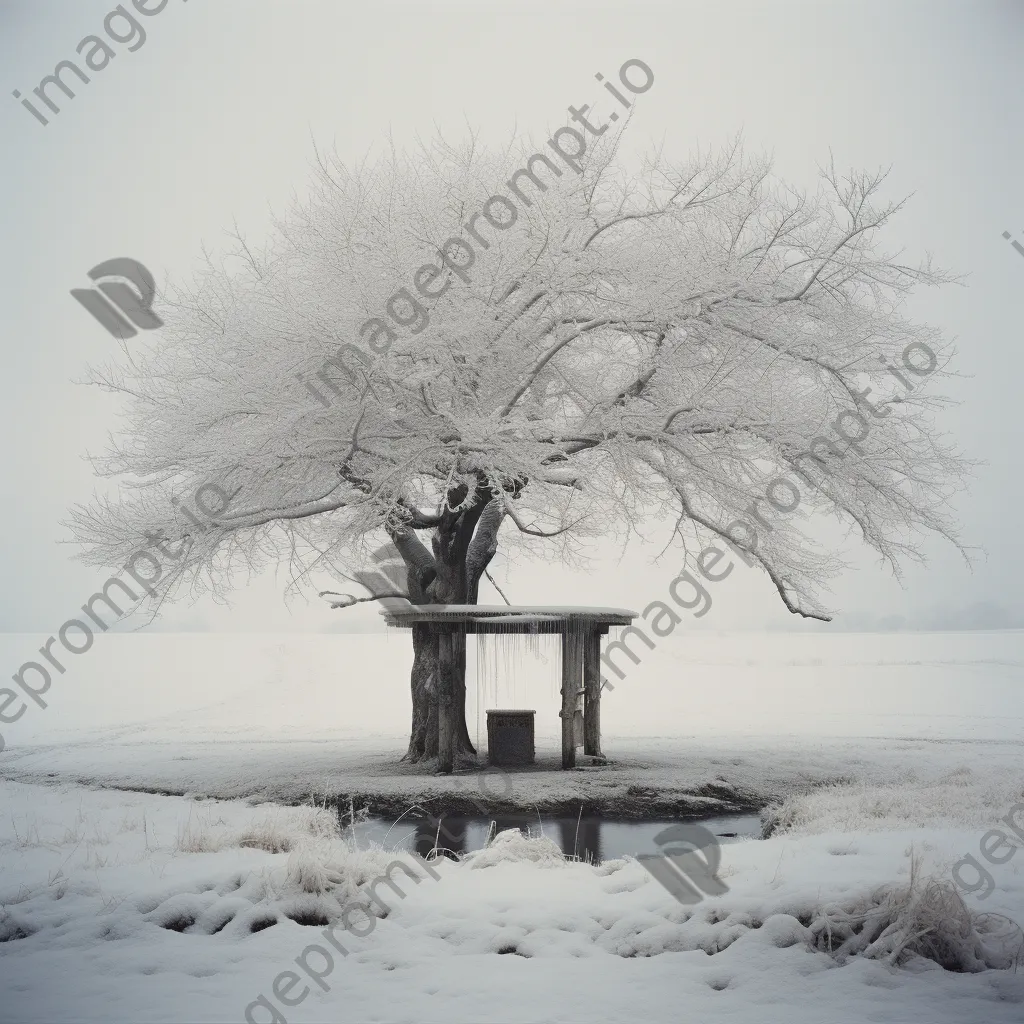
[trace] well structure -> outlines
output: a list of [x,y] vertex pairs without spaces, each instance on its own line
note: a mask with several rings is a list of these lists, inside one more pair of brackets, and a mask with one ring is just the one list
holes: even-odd
[[631,610],[597,607],[450,605],[417,605],[390,601],[381,613],[390,627],[411,628],[415,624],[428,624],[441,631],[481,634],[558,634],[561,638],[561,740],[563,769],[575,768],[577,744],[580,740],[585,755],[601,757],[601,719],[600,712],[602,639],[612,626],[629,626],[637,614]]

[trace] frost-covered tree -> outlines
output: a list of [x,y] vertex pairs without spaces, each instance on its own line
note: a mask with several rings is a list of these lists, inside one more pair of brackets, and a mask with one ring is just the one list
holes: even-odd
[[[121,565],[145,537],[161,538],[169,561],[151,599],[229,588],[237,570],[285,561],[297,586],[320,570],[351,579],[388,535],[406,563],[410,595],[417,601],[472,604],[499,541],[563,560],[581,555],[585,536],[625,536],[644,520],[669,517],[679,543],[721,537],[765,572],[791,613],[827,619],[818,592],[843,563],[815,542],[808,512],[827,511],[848,522],[896,573],[929,532],[957,541],[948,505],[967,464],[936,432],[931,413],[951,350],[938,331],[907,319],[900,304],[913,287],[952,280],[927,262],[912,267],[879,246],[883,227],[901,205],[880,199],[885,175],[823,171],[817,191],[804,192],[774,179],[768,161],[745,157],[739,144],[678,163],[659,153],[630,168],[617,152],[621,139],[562,130],[543,146],[501,150],[436,141],[355,169],[318,157],[313,183],[258,249],[237,236],[237,248],[162,301],[163,333],[126,366],[99,372],[99,381],[126,396],[127,426],[97,468],[124,481],[118,497],[75,509],[71,525],[93,564]],[[441,771],[473,752],[464,718],[465,642],[445,645],[425,626],[414,630],[412,758],[438,757]],[[786,474],[801,487],[802,511],[787,517],[765,491]],[[200,485],[212,482],[205,501],[216,522],[199,531],[182,509]],[[907,352],[920,364],[929,351],[936,361],[927,387],[908,388]]]

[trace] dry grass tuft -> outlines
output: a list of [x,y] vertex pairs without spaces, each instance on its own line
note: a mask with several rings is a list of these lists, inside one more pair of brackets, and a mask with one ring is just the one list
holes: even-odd
[[1001,915],[976,913],[967,906],[952,882],[946,879],[920,876],[920,858],[913,858],[909,885],[885,885],[867,896],[827,905],[812,913],[809,925],[812,946],[843,962],[855,955],[880,960],[899,967],[918,956],[955,973],[973,973],[989,969],[1016,969],[1024,953],[1024,934],[1016,923]]
[[272,854],[291,852],[295,845],[294,829],[269,816],[261,822],[252,825],[237,836],[235,844],[241,847],[261,849]]

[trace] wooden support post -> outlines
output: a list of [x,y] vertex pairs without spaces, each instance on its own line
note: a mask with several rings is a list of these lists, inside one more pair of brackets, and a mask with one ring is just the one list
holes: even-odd
[[562,762],[562,769],[574,768],[576,763],[574,725],[577,695],[582,683],[583,654],[585,633],[580,629],[578,623],[567,622],[561,632],[562,650],[562,704],[561,708]]
[[583,660],[584,702],[584,755],[603,757],[601,750],[600,704],[601,696],[601,675],[600,671],[601,633],[595,629],[586,633]]

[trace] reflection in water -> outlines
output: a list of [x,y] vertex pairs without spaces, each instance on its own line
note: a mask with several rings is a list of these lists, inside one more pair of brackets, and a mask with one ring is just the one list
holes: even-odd
[[[674,821],[613,822],[596,816],[540,819],[536,814],[507,814],[493,817],[456,815],[405,817],[397,826],[385,819],[369,819],[354,828],[357,845],[380,844],[391,850],[406,849],[426,858],[437,846],[439,853],[453,858],[485,846],[492,826],[495,833],[514,828],[535,836],[542,835],[554,841],[566,855],[595,863],[624,856],[658,852],[655,836]],[[760,819],[753,815],[732,815],[700,820],[702,824],[726,843],[760,836]]]
[[437,847],[438,852],[453,858],[467,851],[467,829],[469,823],[467,819],[450,817],[438,819],[431,817],[417,823],[413,848],[418,855],[425,858]]
[[600,820],[595,818],[579,819],[575,821],[560,818],[558,822],[561,835],[561,846],[563,853],[596,863],[602,861],[600,831]]

